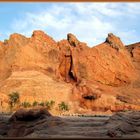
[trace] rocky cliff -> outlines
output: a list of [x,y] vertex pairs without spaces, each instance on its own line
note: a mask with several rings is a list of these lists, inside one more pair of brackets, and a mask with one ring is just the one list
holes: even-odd
[[98,45],[91,48],[87,46],[87,44],[78,40],[73,34],[69,33],[66,39],[56,42],[53,38],[41,31],[34,31],[32,36],[28,38],[22,35],[16,33],[11,35],[8,40],[0,43],[0,111],[9,111],[9,103],[8,94],[17,91],[20,95],[20,102],[28,102],[32,103],[36,101],[44,102],[50,100],[54,100],[55,102],[54,113],[58,112],[58,104],[63,101],[67,103],[70,107],[69,113],[78,113],[100,111],[104,112],[107,111],[116,111],[129,109],[138,110],[140,109],[140,70],[139,66],[140,60],[140,47],[139,43],[125,46],[120,39],[111,33],[109,33],[105,41]]

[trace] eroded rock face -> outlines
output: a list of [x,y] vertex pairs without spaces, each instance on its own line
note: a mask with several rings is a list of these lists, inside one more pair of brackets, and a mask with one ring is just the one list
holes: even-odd
[[[6,40],[3,44],[0,45],[0,59],[1,57],[0,62],[1,65],[0,70],[0,81],[4,80],[9,77],[12,73],[12,66],[16,58],[16,55],[20,52],[21,48],[22,47],[27,44],[28,44],[29,39],[23,36],[24,35],[16,34],[12,34],[9,39],[10,40]],[[22,56],[21,54],[20,56]]]
[[127,50],[130,52],[131,56],[135,62],[139,62],[140,60],[140,43],[137,43],[133,44],[126,46]]
[[[132,47],[130,54],[120,39],[111,33],[107,37],[105,42],[91,48],[88,47],[86,43],[80,42],[73,34],[69,33],[66,40],[62,40],[57,42],[51,37],[42,31],[34,31],[32,36],[29,39],[19,34],[12,34],[9,39],[4,42],[0,42],[0,93],[7,96],[10,93],[14,91],[19,91],[21,94],[21,101],[24,101],[28,98],[31,103],[35,100],[44,101],[50,99],[58,101],[74,102],[69,97],[75,93],[76,93],[74,97],[79,103],[82,107],[86,109],[99,110],[104,110],[105,106],[108,108],[115,108],[115,103],[120,100],[116,98],[117,96],[126,93],[129,89],[136,94],[132,96],[138,96],[140,81],[137,75],[139,75],[139,71],[136,68],[134,61],[139,61],[139,48],[138,44],[134,47]],[[101,89],[96,89],[91,86],[101,86]],[[130,89],[132,82],[135,88]],[[84,82],[85,80],[86,85],[81,85],[80,83]],[[122,92],[119,88],[123,88],[123,93]],[[108,100],[113,100],[108,104]],[[119,108],[124,108],[121,104]],[[132,59],[131,54],[133,55],[134,60]],[[100,90],[105,87],[105,90]],[[137,68],[139,67],[137,62]],[[2,103],[4,100],[2,97]],[[109,95],[111,91],[111,96]],[[62,95],[60,99],[60,94]],[[113,104],[113,107],[110,106]],[[128,88],[124,87],[127,86]]]
[[[64,75],[61,77],[69,77],[69,71],[76,81],[81,81],[82,79],[91,80],[95,80],[107,85],[118,86],[128,84],[134,79],[135,71],[133,66],[132,61],[125,47],[119,38],[112,34],[109,34],[105,42],[99,45],[92,48],[93,49],[90,48],[85,44],[77,40],[77,39],[74,35],[70,34],[68,34],[68,36],[67,40],[63,40],[58,43],[58,46],[60,46],[62,54],[60,55],[61,57],[60,71],[61,75]],[[64,78],[67,79],[71,79],[69,78]],[[120,69],[117,68],[119,67]],[[66,71],[68,72],[63,72]]]
[[[123,44],[119,38],[112,34],[109,34],[106,40],[106,42],[98,46],[93,47],[92,49],[88,47],[85,43],[80,42],[75,36],[70,33],[67,36],[67,40],[63,40],[57,43],[50,37],[41,31],[34,31],[32,36],[30,39],[18,34],[14,34],[10,36],[10,38],[7,42],[6,46],[8,46],[6,52],[6,53],[2,59],[3,66],[0,71],[5,71],[6,75],[0,75],[6,78],[6,77],[10,76],[11,72],[17,70],[30,70],[34,69],[45,73],[55,75],[63,79],[68,82],[71,81],[79,81],[83,79],[91,80],[95,80],[100,82],[104,84],[120,86],[121,85],[126,84],[131,82],[134,76],[134,69],[130,59],[127,53]],[[6,49],[2,49],[0,54],[4,54],[5,50]],[[121,53],[116,51],[120,49],[124,49]],[[7,60],[8,64],[5,64]],[[4,68],[4,63],[6,66]],[[5,78],[0,78],[3,79]]]
[[116,139],[123,138],[139,138],[140,134],[140,121],[139,123],[140,116],[140,112],[138,111],[129,111],[127,112],[120,112],[116,113],[109,117],[110,116],[94,117],[77,117],[71,118],[73,117],[63,117],[63,118],[48,116],[50,117],[44,117],[42,120],[41,118],[29,121],[8,121],[8,120],[4,118],[2,119],[4,120],[0,119],[0,134],[1,138],[21,137],[26,138],[47,138],[45,139],[52,138],[106,138],[118,138]]
[[69,33],[67,36],[67,39],[71,46],[75,47],[79,45],[80,42],[79,41],[73,34]]
[[24,36],[20,34],[15,33],[15,34],[10,35],[10,37],[8,41],[7,40],[7,45],[13,47],[11,46],[16,47],[21,47],[26,45],[27,43],[28,45],[29,39],[30,38],[27,38]]
[[132,44],[126,46],[126,49],[130,52],[132,57],[133,57],[133,51],[132,53],[133,49],[140,47],[138,46],[140,46],[140,42]]
[[137,73],[136,79],[133,83],[133,87],[137,88],[138,90],[140,87],[140,43],[138,42],[139,43],[131,44],[127,46],[126,47],[131,56],[132,61]]
[[124,45],[120,39],[120,38],[115,36],[113,33],[109,33],[107,39],[106,37],[106,42],[109,43],[109,44],[111,47],[116,49],[117,50],[121,49],[125,49]]
[[118,113],[114,114],[116,115],[111,116],[109,120],[107,121],[107,125],[108,127],[112,126],[112,127],[108,129],[108,131],[107,135],[109,135],[111,137],[122,137],[124,135],[128,135],[137,134],[135,133],[139,134],[140,129],[139,128],[140,124],[139,121],[140,117],[139,119],[140,112],[122,112]]
[[59,42],[58,43],[59,49],[61,54],[60,55],[60,64],[58,70],[58,71],[60,75],[60,77],[62,77],[64,81],[69,82],[72,80],[74,80],[73,74],[72,71],[72,67],[73,63],[72,60],[73,62],[72,58],[72,54],[70,48],[71,47],[67,40],[63,40]]
[[[40,123],[43,127],[43,125],[40,121],[44,119],[46,121],[47,121],[47,117],[52,117],[50,113],[45,109],[33,109],[29,110],[21,109],[17,111],[11,116],[10,120],[9,118],[10,123],[10,127],[7,133],[7,136],[10,137],[23,137],[30,134],[34,132],[37,126],[37,123]],[[39,126],[37,127],[42,127],[40,126]]]
[[42,119],[47,116],[51,116],[51,115],[47,110],[43,109],[36,109],[28,110],[24,109],[20,109],[16,111],[12,116],[9,121],[13,122],[20,121],[28,121],[26,122],[31,121],[33,121],[38,119]]
[[76,76],[77,80],[77,81],[81,81],[82,79],[99,81],[101,83],[113,86],[118,86],[128,84],[134,79],[135,71],[133,66],[132,61],[125,47],[119,38],[112,34],[109,34],[106,40],[108,40],[106,42],[92,48],[87,47],[86,44],[80,43],[76,43],[80,45],[78,45],[74,48],[70,47],[72,54],[73,66],[73,70]]

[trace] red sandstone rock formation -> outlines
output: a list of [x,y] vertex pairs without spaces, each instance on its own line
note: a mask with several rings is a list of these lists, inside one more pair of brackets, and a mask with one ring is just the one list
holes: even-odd
[[[139,43],[135,44],[136,45],[125,46],[120,39],[111,33],[108,36],[104,42],[96,46],[89,48],[86,43],[80,42],[73,34],[69,33],[67,36],[67,40],[62,40],[58,42],[54,41],[54,39],[49,36],[42,31],[34,31],[31,38],[27,38],[19,34],[12,34],[9,39],[4,42],[0,42],[0,93],[3,95],[7,95],[13,91],[18,91],[21,95],[21,101],[29,100],[30,103],[36,100],[42,101],[49,100],[54,100],[58,103],[62,101],[68,102],[71,106],[71,111],[74,112],[76,107],[95,110],[118,110],[115,108],[124,108],[124,102],[117,98],[117,97],[121,95],[123,99],[125,99],[126,106],[135,106],[131,108],[139,108],[139,86],[140,80],[139,75],[139,62],[140,58]],[[72,101],[76,99],[77,105]],[[85,83],[84,86],[80,84]],[[132,93],[128,93],[129,90]],[[4,102],[3,98],[1,102]],[[133,102],[131,100],[132,98]]]

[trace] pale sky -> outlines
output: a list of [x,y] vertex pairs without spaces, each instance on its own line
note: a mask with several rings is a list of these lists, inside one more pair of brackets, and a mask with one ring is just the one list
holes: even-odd
[[87,43],[91,47],[100,43],[104,42],[107,34],[111,32],[120,37],[124,44],[129,44],[137,42],[140,42],[140,2],[138,3],[111,2],[112,3],[106,2],[90,2],[92,3],[83,2],[77,3],[79,2],[65,2],[67,3],[61,2],[56,3],[50,2],[35,2],[29,3],[24,2],[16,3],[8,3],[0,2],[0,40],[8,39],[10,34],[15,33],[19,33],[29,37],[32,35],[33,30],[42,30],[52,37],[57,41],[63,39],[67,38],[67,33],[72,33],[76,35],[79,40]]

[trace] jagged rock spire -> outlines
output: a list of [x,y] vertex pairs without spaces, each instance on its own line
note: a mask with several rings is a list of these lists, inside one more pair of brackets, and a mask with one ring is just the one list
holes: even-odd
[[109,33],[107,39],[106,37],[106,42],[110,44],[111,47],[117,49],[117,50],[122,49],[124,49],[125,48],[123,43],[122,42],[119,37],[115,36],[113,33]]
[[70,44],[71,45],[75,47],[79,45],[80,42],[79,41],[76,37],[76,36],[71,33],[68,33],[67,35],[67,39]]

